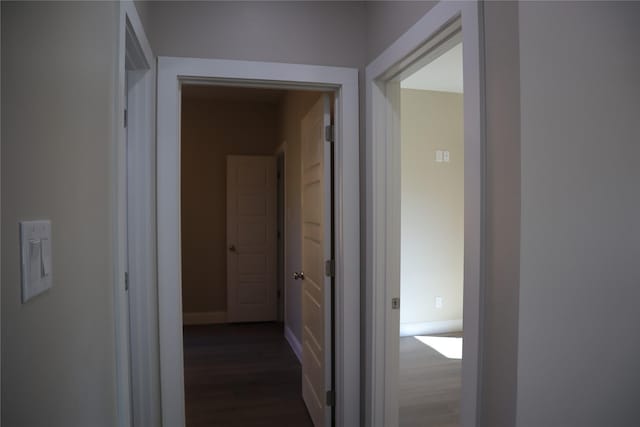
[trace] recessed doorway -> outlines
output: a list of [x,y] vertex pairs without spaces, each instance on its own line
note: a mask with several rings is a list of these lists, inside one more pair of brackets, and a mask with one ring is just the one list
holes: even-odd
[[399,385],[399,427],[417,427],[421,426],[446,427],[460,425],[461,372],[463,342],[464,248],[464,142],[462,41],[459,33],[443,43],[438,51],[424,59],[420,67],[400,80],[401,202],[401,239]]
[[450,425],[475,426],[478,422],[483,266],[483,193],[484,145],[480,6],[476,3],[442,2],[432,8],[411,28],[367,67],[367,146],[371,171],[368,177],[371,199],[371,225],[367,251],[370,262],[368,270],[367,328],[368,334],[366,424],[375,427],[424,425],[445,426]]
[[308,91],[186,83],[181,88],[181,221],[182,293],[186,426],[193,427],[215,424],[253,426],[265,425],[332,426],[333,408],[324,400],[325,390],[333,390],[333,274],[324,268],[327,260],[333,259],[332,160],[332,94],[316,90]]

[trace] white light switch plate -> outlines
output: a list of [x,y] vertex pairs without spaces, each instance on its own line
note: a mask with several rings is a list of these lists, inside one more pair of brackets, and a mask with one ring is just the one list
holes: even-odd
[[24,221],[20,222],[21,278],[22,302],[23,304],[32,298],[48,289],[52,287],[52,258],[51,235],[51,225],[50,221]]

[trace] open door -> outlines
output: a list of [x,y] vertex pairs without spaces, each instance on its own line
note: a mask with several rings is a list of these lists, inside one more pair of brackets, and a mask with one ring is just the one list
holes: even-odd
[[301,147],[302,169],[302,263],[303,271],[296,274],[298,279],[302,279],[302,320],[303,324],[302,351],[302,386],[303,398],[316,427],[332,426],[332,409],[334,398],[332,388],[332,269],[332,146],[327,137],[331,132],[330,100],[328,95],[323,95],[302,120],[302,142]]
[[275,321],[277,317],[276,262],[277,247],[276,236],[276,158],[271,156],[227,156],[227,317],[229,322]]

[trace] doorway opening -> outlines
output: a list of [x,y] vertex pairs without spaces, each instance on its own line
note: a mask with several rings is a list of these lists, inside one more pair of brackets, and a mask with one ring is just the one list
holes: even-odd
[[369,258],[367,333],[371,355],[367,357],[367,377],[366,424],[375,427],[430,425],[477,426],[480,394],[480,356],[483,271],[483,227],[484,143],[480,6],[476,3],[442,2],[435,6],[381,55],[367,66],[367,147],[370,154],[371,172],[367,179],[372,192]]
[[[333,350],[335,379],[334,389],[325,389],[324,410],[335,414],[335,426],[340,427],[360,424],[360,338],[359,317],[360,299],[359,276],[359,170],[357,70],[349,68],[211,59],[159,57],[157,64],[158,75],[157,84],[157,248],[159,345],[161,405],[163,424],[179,427],[185,424],[183,341],[181,227],[181,169],[180,158],[181,136],[180,127],[181,93],[183,85],[194,84],[331,92],[334,97],[333,110],[336,122],[334,129],[335,143],[323,147],[334,147],[335,173],[323,175],[334,179],[333,215],[335,230],[333,234],[335,249],[334,267],[327,270],[316,267],[317,271],[331,271],[334,283],[335,318],[334,327],[335,346]],[[334,418],[325,416],[325,423]]]
[[458,32],[412,66],[400,78],[401,222],[400,323],[399,370],[399,426],[404,427],[430,426],[437,427],[460,425],[461,366],[463,337],[464,227],[464,142],[462,41]]
[[333,273],[324,266],[333,259],[332,156],[330,134],[333,93],[314,90],[290,90],[275,88],[231,86],[185,82],[181,89],[181,107],[180,184],[183,342],[186,426],[215,425],[264,425],[333,426],[333,405],[326,400],[326,392],[334,389],[333,350]]

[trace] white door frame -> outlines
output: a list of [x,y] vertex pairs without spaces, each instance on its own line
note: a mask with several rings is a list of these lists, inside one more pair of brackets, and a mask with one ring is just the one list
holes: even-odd
[[[157,371],[157,332],[157,298],[155,294],[155,120],[155,60],[134,4],[128,1],[119,2],[119,19],[116,97],[114,116],[117,139],[113,152],[115,160],[113,201],[114,211],[114,301],[116,360],[117,414],[118,426],[159,426],[159,381]],[[125,275],[129,266],[129,291],[125,291]],[[128,103],[127,129],[124,123],[124,110]]]
[[391,319],[399,313],[391,309],[391,298],[399,296],[400,264],[400,141],[395,137],[398,117],[394,107],[397,103],[395,91],[389,88],[388,83],[425,53],[424,46],[457,19],[461,21],[463,45],[465,185],[464,208],[465,223],[464,242],[464,343],[462,369],[461,426],[468,427],[477,425],[480,387],[481,336],[483,274],[484,160],[484,101],[481,11],[480,1],[463,2],[440,2],[366,68],[367,124],[367,187],[371,196],[367,201],[367,210],[371,215],[368,221],[367,238],[366,374],[365,425],[375,427],[396,427],[397,416],[392,413],[397,407],[398,393],[397,386],[398,364],[397,353],[385,351],[398,345],[399,331],[390,330]]
[[181,81],[222,82],[236,85],[303,89],[334,90],[336,95],[335,204],[336,244],[336,346],[335,350],[336,394],[336,426],[341,427],[360,426],[360,310],[359,183],[358,96],[358,74],[357,69],[291,64],[209,59],[158,57],[157,110],[157,179],[158,273],[161,389],[163,425],[174,427],[185,426],[181,287],[180,226],[180,104]]

